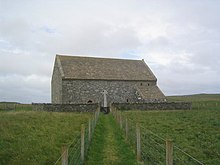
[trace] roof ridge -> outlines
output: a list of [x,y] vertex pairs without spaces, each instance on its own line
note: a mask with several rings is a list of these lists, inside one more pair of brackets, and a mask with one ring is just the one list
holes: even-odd
[[99,59],[103,59],[118,60],[124,60],[137,61],[141,61],[144,59],[137,60],[139,59],[128,59],[113,57],[114,58],[106,57],[99,57],[91,56],[87,56],[81,55],[83,56],[79,55],[64,55],[56,54],[56,56],[58,56],[62,58],[63,57],[71,57],[69,58],[73,57],[74,59],[74,57],[79,58],[90,58]]

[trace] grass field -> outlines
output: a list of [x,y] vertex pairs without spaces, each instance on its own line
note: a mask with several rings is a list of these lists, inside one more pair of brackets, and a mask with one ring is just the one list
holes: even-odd
[[[12,104],[8,107],[3,102],[0,106],[0,164],[29,164],[33,165],[42,164],[53,164],[60,157],[61,147],[64,144],[70,144],[80,133],[80,127],[82,123],[87,123],[92,114],[86,113],[68,113],[42,112],[32,111],[30,105]],[[203,95],[181,96],[172,96],[168,97],[168,101],[192,101],[192,110],[188,111],[147,111],[143,112],[139,111],[127,111],[121,113],[125,116],[134,123],[134,131],[137,121],[141,126],[150,130],[165,139],[173,139],[174,144],[197,159],[208,165],[220,165],[220,95]],[[103,164],[136,164],[134,152],[125,140],[121,130],[114,120],[111,114],[109,115],[101,115],[100,117],[88,152],[86,164],[95,164],[99,163]]]
[[11,102],[0,102],[0,111],[17,111],[21,110],[24,111],[28,111],[32,110],[32,105],[30,104],[22,104]]
[[129,165],[133,165],[138,164],[136,160],[136,156],[131,147],[124,139],[122,131],[116,123],[111,114],[107,115],[105,115],[101,114],[96,128],[91,146],[88,153],[87,159],[85,164],[92,165],[125,165],[123,164]]
[[0,114],[0,164],[11,164],[22,165],[29,164],[33,165],[38,164],[53,164],[60,157],[61,149],[61,145],[71,143],[80,133],[80,128],[81,124],[87,122],[91,114],[87,113],[82,114],[78,113],[65,113],[45,112],[27,111],[18,110],[14,111],[1,111]]
[[[211,96],[206,96],[206,99],[203,94],[198,96],[180,97],[173,97],[167,98],[172,101],[176,100],[181,101],[189,101],[189,100],[193,102],[193,110],[189,111],[147,111],[143,112],[137,111],[129,111],[123,112],[123,115],[130,119],[135,123],[138,122],[142,126],[148,129],[162,137],[166,139],[173,139],[175,144],[186,152],[189,153],[196,158],[206,164],[215,165],[220,165],[220,101],[219,103],[220,98],[219,95]],[[199,106],[199,110],[197,110],[198,104]]]
[[187,101],[198,102],[202,101],[207,102],[213,101],[218,102],[220,101],[220,94],[194,94],[196,95],[191,95],[175,96],[169,96],[167,97],[168,101]]

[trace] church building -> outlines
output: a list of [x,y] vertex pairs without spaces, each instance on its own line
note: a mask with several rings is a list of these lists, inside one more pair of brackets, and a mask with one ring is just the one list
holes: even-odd
[[74,104],[97,103],[102,103],[103,99],[103,91],[107,92],[107,97],[108,103],[126,103],[149,102],[162,102],[166,101],[164,94],[162,92],[157,85],[157,79],[146,63],[142,60],[117,59],[111,58],[103,58],[89,57],[56,55],[55,60],[51,84],[51,96],[53,104]]

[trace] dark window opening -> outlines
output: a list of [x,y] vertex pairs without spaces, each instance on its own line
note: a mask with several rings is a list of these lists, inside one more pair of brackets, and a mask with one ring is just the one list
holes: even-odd
[[149,86],[150,86],[149,82],[148,85]]
[[130,100],[126,99],[127,102]]
[[141,83],[140,85],[142,86],[144,84]]
[[92,103],[94,101],[90,100],[86,103]]

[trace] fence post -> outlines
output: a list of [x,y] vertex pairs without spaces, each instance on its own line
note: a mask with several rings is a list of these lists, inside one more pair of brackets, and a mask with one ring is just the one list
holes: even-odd
[[120,122],[120,126],[121,130],[123,125],[122,124],[122,116],[120,111],[119,122]]
[[85,134],[85,127],[83,123],[81,126],[81,162],[84,162],[84,146],[85,148],[84,144],[85,145],[84,141],[85,139],[84,140]]
[[125,122],[125,131],[126,139],[128,139],[128,122],[126,117]]
[[95,120],[94,118],[95,122],[95,126],[96,124],[97,117],[96,112],[97,114],[96,110],[94,116]]
[[94,123],[93,125],[94,120],[92,115],[91,120],[91,136],[93,133],[93,127]]
[[97,111],[96,114],[96,121],[97,119],[96,123],[98,121],[99,115],[99,111]]
[[173,165],[173,144],[172,140],[166,140],[166,165]]
[[91,119],[89,117],[88,130],[88,140],[90,144],[91,138]]
[[140,132],[140,128],[138,122],[136,125],[136,131],[137,145],[137,160],[140,161],[141,161],[141,145]]
[[68,165],[68,147],[69,146],[66,145],[62,146],[62,151],[61,155],[62,155],[61,161],[61,165]]
[[115,117],[117,123],[118,121],[118,111],[115,111]]

